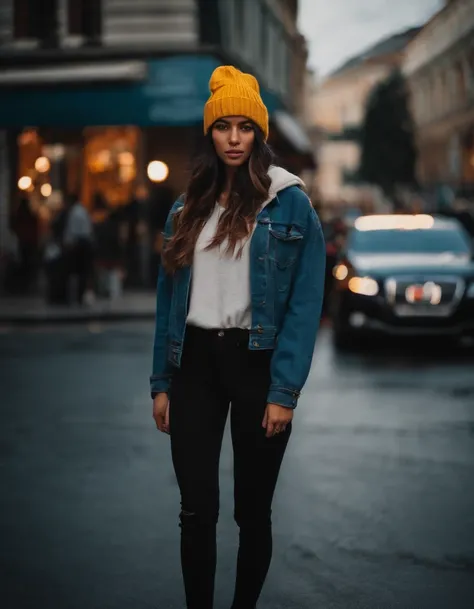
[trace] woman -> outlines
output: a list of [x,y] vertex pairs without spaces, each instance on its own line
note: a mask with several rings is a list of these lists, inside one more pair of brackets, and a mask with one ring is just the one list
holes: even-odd
[[216,528],[219,506],[219,458],[225,424],[231,402],[231,430],[234,455],[235,506],[234,517],[241,531],[233,609],[255,609],[269,566],[272,552],[271,505],[279,471],[290,434],[293,411],[310,369],[323,297],[325,250],[320,224],[299,178],[272,164],[272,155],[266,143],[268,132],[268,114],[260,96],[256,79],[230,66],[217,67],[210,80],[211,95],[204,109],[205,148],[194,168],[187,191],[172,207],[164,232],[163,266],[158,277],[156,322],[151,393],[154,400],[153,416],[159,430],[170,434],[173,463],[181,495],[181,561],[188,609],[212,609],[216,560]]

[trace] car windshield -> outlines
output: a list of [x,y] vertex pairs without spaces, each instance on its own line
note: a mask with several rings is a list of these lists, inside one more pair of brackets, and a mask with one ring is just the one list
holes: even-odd
[[470,253],[470,247],[462,232],[454,229],[432,229],[408,230],[389,229],[385,230],[352,231],[349,242],[349,249],[362,253],[375,253],[379,254],[388,253],[440,254],[448,252],[459,255],[465,255]]

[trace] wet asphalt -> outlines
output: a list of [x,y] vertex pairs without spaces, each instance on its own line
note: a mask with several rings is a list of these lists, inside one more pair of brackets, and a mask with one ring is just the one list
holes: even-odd
[[[329,328],[321,329],[312,373],[295,414],[294,426],[274,502],[274,558],[258,609],[472,609],[474,605],[474,350],[435,344],[420,348],[415,345],[364,345],[359,352],[339,356],[332,348]],[[139,322],[131,324],[97,325],[22,330],[0,329],[0,607],[9,609],[185,609],[179,563],[178,493],[171,464],[168,437],[157,432],[152,419],[148,385],[153,325]],[[230,609],[238,532],[232,518],[232,453],[227,429],[221,460],[221,515],[219,525],[219,559],[215,609]]]

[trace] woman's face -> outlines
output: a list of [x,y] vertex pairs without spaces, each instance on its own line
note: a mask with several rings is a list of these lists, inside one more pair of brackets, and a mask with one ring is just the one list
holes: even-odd
[[251,155],[255,138],[255,133],[251,121],[245,117],[241,116],[231,116],[222,118],[215,122],[212,128],[212,137],[216,152],[220,159],[228,166],[237,167],[245,163]]

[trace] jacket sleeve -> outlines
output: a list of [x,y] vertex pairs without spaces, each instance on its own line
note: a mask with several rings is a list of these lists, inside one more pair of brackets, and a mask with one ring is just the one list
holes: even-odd
[[[150,390],[152,399],[157,393],[168,392],[169,390],[172,372],[172,367],[168,360],[168,339],[169,319],[173,287],[173,280],[172,276],[164,271],[163,266],[160,266],[157,284],[156,295],[156,311],[153,354],[152,373],[150,377]],[[176,202],[169,213],[163,233],[165,240],[171,237],[173,230],[173,218],[178,202]]]
[[299,397],[310,371],[317,334],[319,328],[324,292],[325,267],[326,257],[324,238],[319,218],[309,202],[306,230],[298,261],[298,265],[282,327],[278,335],[271,362],[271,384],[267,402],[295,409]]

